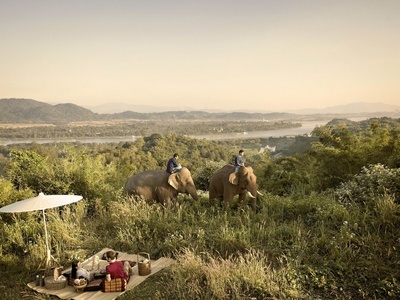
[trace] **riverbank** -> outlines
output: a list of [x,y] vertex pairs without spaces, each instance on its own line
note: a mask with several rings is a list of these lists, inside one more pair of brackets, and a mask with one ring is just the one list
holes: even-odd
[[[275,137],[292,136],[310,134],[315,127],[326,124],[328,121],[315,121],[302,123],[301,127],[290,128],[262,131],[234,133],[213,134],[205,135],[190,135],[191,138],[199,139],[214,140],[228,139],[247,138]],[[125,136],[123,137],[105,137],[83,138],[68,138],[46,139],[0,139],[0,144],[5,146],[15,144],[19,144],[36,143],[40,144],[55,143],[109,143],[132,142],[141,136]]]
[[[236,139],[241,138],[245,139],[250,138],[286,137],[292,137],[302,135],[309,135],[316,126],[322,126],[327,124],[330,120],[320,120],[316,121],[301,122],[302,127],[296,127],[262,131],[252,131],[228,133],[222,133],[199,135],[189,135],[189,137],[197,139],[214,140]],[[38,138],[36,139],[0,139],[0,145],[6,146],[9,145],[16,144],[39,143],[37,144],[56,143],[110,143],[129,142],[133,142],[141,136],[136,136],[133,135],[129,136],[107,137],[73,138],[65,138],[43,139]],[[351,121],[360,121],[367,118],[352,118]]]

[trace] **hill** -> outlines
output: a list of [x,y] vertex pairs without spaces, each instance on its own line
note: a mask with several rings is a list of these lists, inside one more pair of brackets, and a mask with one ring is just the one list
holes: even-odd
[[[339,105],[322,108],[321,109],[309,108],[293,110],[284,110],[280,112],[303,115],[328,114],[365,114],[388,113],[400,113],[400,106],[396,105],[390,105],[383,103],[376,103],[356,102],[343,105]],[[96,106],[83,106],[86,108],[96,113],[105,114],[111,114],[120,113],[128,111],[133,111],[139,113],[156,113],[172,111],[190,111],[199,110],[188,107],[156,106],[131,104],[125,103],[108,103]],[[202,111],[210,113],[220,113],[224,112],[227,113],[234,112],[231,110],[224,110],[202,109],[200,110]],[[277,111],[264,111],[256,110],[258,111],[242,110],[242,112],[255,113],[273,113]]]
[[299,117],[288,113],[247,113],[243,112],[219,113],[212,113],[201,111],[171,111],[163,112],[143,113],[128,111],[111,114],[99,114],[77,105],[69,103],[53,105],[46,103],[30,99],[21,99],[10,98],[6,99],[0,99],[0,123],[42,123],[50,123],[54,124],[85,121],[99,121],[122,120],[134,119],[139,120],[251,120],[287,120]]
[[42,102],[30,99],[18,99],[11,98],[7,99],[0,99],[0,123],[64,123],[89,120],[97,120],[101,117],[96,113],[94,113],[89,110],[74,104],[69,103],[63,104],[52,105]]
[[396,105],[390,105],[383,103],[375,103],[357,102],[355,103],[351,103],[344,105],[340,105],[328,107],[321,109],[307,109],[289,111],[292,113],[305,114],[359,114],[394,113],[400,113],[400,106]]
[[361,117],[398,117],[400,114],[400,107],[391,105],[378,104],[358,103],[350,104],[346,106],[339,106],[328,109],[307,111],[304,110],[302,114],[298,111],[292,113],[284,112],[270,112],[266,113],[246,112],[215,112],[182,110],[144,113],[140,112],[128,111],[104,114],[96,113],[86,108],[71,103],[57,104],[54,105],[30,99],[5,98],[0,100],[0,123],[6,124],[10,123],[17,124],[60,124],[74,122],[79,122],[129,120],[156,120],[160,121],[167,120],[219,120],[226,121],[230,120],[239,121],[297,121],[314,119],[315,120],[324,120],[338,118]]
[[83,106],[86,108],[96,113],[103,114],[109,114],[120,113],[128,111],[133,111],[139,113],[155,113],[171,111],[194,110],[189,107],[172,107],[160,106],[142,105],[123,103],[119,102],[117,103],[108,103],[95,106]]

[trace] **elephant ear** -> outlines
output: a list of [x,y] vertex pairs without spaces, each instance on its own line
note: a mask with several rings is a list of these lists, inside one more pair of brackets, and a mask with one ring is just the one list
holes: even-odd
[[177,173],[173,173],[175,174],[171,174],[168,178],[168,184],[172,186],[175,190],[178,190],[179,185],[177,177]]
[[229,177],[229,182],[234,185],[237,185],[238,183],[238,172],[234,172],[230,174]]

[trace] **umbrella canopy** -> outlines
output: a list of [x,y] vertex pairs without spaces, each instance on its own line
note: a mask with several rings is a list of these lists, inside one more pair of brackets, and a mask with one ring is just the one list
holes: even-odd
[[50,251],[48,239],[47,229],[46,222],[45,209],[57,207],[76,202],[82,199],[83,197],[79,195],[44,195],[43,193],[39,193],[39,195],[35,197],[19,201],[0,208],[0,212],[10,213],[27,212],[41,210],[43,213],[43,218],[45,234],[46,250],[46,269],[49,268],[51,259],[52,257]]
[[35,197],[19,201],[0,208],[0,212],[11,213],[22,212],[26,212],[40,210],[45,210],[45,209],[57,207],[76,202],[82,199],[84,197],[77,195],[44,195],[43,193],[39,193],[39,195]]

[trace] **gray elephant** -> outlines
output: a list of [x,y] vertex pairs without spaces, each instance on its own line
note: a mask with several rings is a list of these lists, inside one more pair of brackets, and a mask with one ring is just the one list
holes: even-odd
[[195,185],[190,172],[185,166],[179,172],[171,174],[163,170],[151,170],[136,174],[130,177],[127,181],[125,187],[126,194],[142,197],[150,203],[154,201],[158,202],[164,205],[168,205],[171,200],[176,200],[178,193],[190,194],[196,201],[198,198]]
[[234,170],[234,166],[230,165],[226,165],[215,173],[213,175],[210,180],[209,189],[209,200],[211,201],[216,198],[223,198],[225,208],[226,207],[232,204],[233,198],[235,195],[239,195],[239,202],[246,203],[246,193],[252,198],[252,207],[255,212],[256,208],[256,201],[257,193],[260,194],[257,189],[256,178],[251,167],[241,167],[236,173]]

